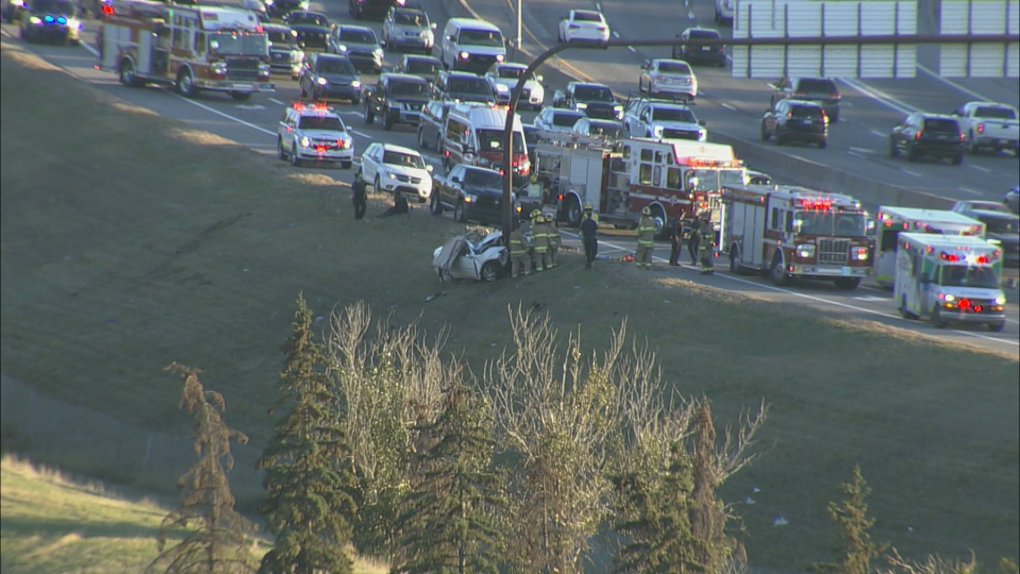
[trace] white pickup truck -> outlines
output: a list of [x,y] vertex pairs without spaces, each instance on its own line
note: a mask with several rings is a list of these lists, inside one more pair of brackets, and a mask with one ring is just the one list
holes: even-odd
[[1005,149],[1013,151],[1020,156],[1020,125],[1017,108],[1004,104],[985,102],[969,102],[952,114],[957,117],[962,132],[967,139],[968,152],[973,153],[983,149],[999,152]]

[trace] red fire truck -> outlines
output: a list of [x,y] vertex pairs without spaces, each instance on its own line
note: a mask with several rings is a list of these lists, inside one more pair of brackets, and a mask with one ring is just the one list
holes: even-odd
[[123,84],[136,87],[149,83],[173,84],[181,95],[194,98],[203,90],[226,92],[239,101],[248,100],[254,93],[273,91],[267,36],[254,13],[237,7],[172,5],[142,0],[115,0],[104,7],[104,21],[99,35],[100,69],[118,73]]
[[724,185],[744,185],[747,172],[730,146],[685,140],[630,138],[610,144],[596,140],[589,141],[568,136],[551,135],[536,148],[537,167],[536,175],[552,197],[560,220],[574,226],[580,224],[583,205],[590,204],[596,209],[602,222],[631,227],[636,224],[644,207],[650,207],[659,238],[664,238],[669,220],[678,215],[684,220],[689,220],[702,208],[710,209],[717,229],[721,221],[720,196]]
[[719,249],[729,253],[731,271],[737,273],[749,270],[763,273],[778,285],[786,285],[792,278],[803,277],[830,279],[841,289],[854,290],[870,272],[873,247],[867,233],[868,217],[858,201],[849,196],[789,186],[725,186],[722,201],[724,213],[720,235]]

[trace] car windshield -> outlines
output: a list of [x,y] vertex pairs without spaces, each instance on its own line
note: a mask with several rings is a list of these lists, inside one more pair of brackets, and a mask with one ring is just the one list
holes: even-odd
[[622,127],[620,124],[612,122],[595,122],[593,121],[589,123],[589,135],[601,136],[613,139],[617,139],[621,137]]
[[434,75],[438,68],[437,64],[433,62],[424,60],[408,60],[405,72],[412,74],[421,74]]
[[989,266],[946,265],[941,267],[939,286],[965,287],[995,289],[999,289],[999,281],[993,268]]
[[326,50],[328,39],[328,34],[324,32],[312,31],[298,31],[297,39],[300,47],[311,49]]
[[836,94],[838,91],[835,85],[831,80],[817,79],[801,79],[798,86],[798,91],[808,93],[813,93]]
[[232,55],[269,56],[268,41],[266,34],[238,34],[222,32],[210,36],[209,45],[211,50],[221,54]]
[[677,62],[659,62],[658,71],[665,74],[690,75],[691,73],[690,67],[686,64]]
[[58,0],[37,0],[29,5],[35,13],[49,13],[70,16],[75,14],[75,5],[70,2]]
[[287,19],[287,22],[291,24],[302,24],[318,26],[328,26],[329,24],[328,20],[324,15],[311,13],[300,13],[296,12],[290,14]]
[[397,11],[394,15],[394,23],[403,26],[424,27],[427,25],[427,21],[421,12],[405,11]]
[[743,185],[745,178],[745,171],[740,169],[697,169],[688,171],[688,178],[694,177],[696,181],[694,188],[695,191],[716,191],[721,190],[723,186]]
[[424,161],[421,156],[402,152],[392,151],[385,151],[383,158],[383,164],[421,169],[425,169]]
[[533,145],[537,144],[539,141],[539,133],[537,129],[533,128],[525,127],[524,129],[525,139],[526,143]]
[[317,63],[317,73],[322,74],[340,74],[352,76],[356,75],[356,72],[349,60],[340,58],[320,58]]
[[490,170],[480,169],[465,169],[464,184],[470,186],[497,189],[502,189],[502,178],[498,172]]
[[689,38],[693,40],[702,39],[720,39],[720,35],[716,32],[708,30],[692,30],[689,34]]
[[369,30],[358,30],[342,29],[340,36],[341,41],[348,43],[365,44],[376,44],[377,42],[376,38],[373,32]]
[[478,30],[464,29],[459,33],[458,42],[462,45],[489,46],[503,46],[503,40],[500,32],[496,31]]
[[451,78],[448,83],[449,91],[455,93],[466,94],[491,95],[491,89],[486,81],[479,78]]
[[340,119],[336,117],[322,116],[303,116],[300,120],[299,125],[299,129],[306,130],[345,131],[344,127]]
[[589,22],[597,22],[601,23],[602,19],[601,15],[599,13],[582,11],[574,11],[574,21]]
[[500,67],[497,72],[497,77],[502,78],[513,79],[519,79],[525,70],[524,68],[511,67],[507,67]]
[[793,118],[802,119],[822,119],[822,109],[819,107],[802,105],[800,106],[791,106],[790,110]]
[[[480,129],[476,133],[480,152],[494,152],[503,150],[504,133],[502,130]],[[521,132],[513,132],[513,146],[512,153],[519,154],[524,153],[524,144]]]
[[690,110],[680,109],[661,108],[654,110],[652,115],[654,121],[669,121],[693,123],[697,121],[694,115]]
[[827,211],[809,211],[805,212],[797,212],[794,220],[800,222],[800,234],[811,235],[841,237],[862,237],[866,235],[866,218],[864,214],[858,213],[842,213]]
[[998,235],[1015,235],[1019,233],[1018,224],[1020,220],[1003,217],[983,216],[979,214],[978,219],[986,224],[986,233]]
[[391,81],[389,85],[390,96],[427,96],[429,88],[426,84],[422,83],[407,81]]
[[957,122],[951,119],[931,118],[925,119],[924,130],[939,133],[959,134],[959,130]]
[[574,98],[579,101],[584,102],[615,102],[614,97],[610,89],[604,86],[576,86],[574,90]]
[[267,31],[268,38],[271,45],[284,45],[291,46],[295,44],[296,40],[293,34],[288,29],[283,31]]
[[573,127],[582,116],[575,114],[568,114],[562,113],[560,114],[554,114],[552,122],[553,125],[561,127]]
[[957,205],[962,207],[961,211],[965,211],[968,209],[974,210],[993,211],[1007,213],[1009,213],[1008,209],[1001,204],[995,202],[977,201],[970,202],[964,202]]
[[1003,107],[980,107],[975,112],[975,117],[999,119],[1016,119],[1017,117],[1015,110]]

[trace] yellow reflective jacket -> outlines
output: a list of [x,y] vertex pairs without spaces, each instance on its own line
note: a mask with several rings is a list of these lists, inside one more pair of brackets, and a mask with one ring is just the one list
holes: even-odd
[[522,256],[527,254],[527,246],[525,242],[524,236],[521,230],[517,229],[512,232],[510,236],[509,244],[512,256]]
[[653,245],[656,229],[654,220],[649,216],[642,216],[638,225],[638,232],[637,236],[639,245]]

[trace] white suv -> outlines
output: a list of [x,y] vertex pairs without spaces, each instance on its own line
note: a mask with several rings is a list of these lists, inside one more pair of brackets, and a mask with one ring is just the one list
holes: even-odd
[[416,196],[420,204],[429,201],[432,188],[432,166],[426,164],[422,157],[417,151],[404,147],[386,143],[375,142],[371,144],[362,155],[361,166],[356,175],[356,184],[372,183],[377,193],[382,192],[397,194],[411,194]]
[[341,118],[331,108],[320,105],[309,105],[302,103],[296,103],[287,108],[278,128],[278,155],[280,159],[289,159],[294,166],[300,165],[302,161],[339,162],[343,169],[350,169],[354,158],[354,142]]

